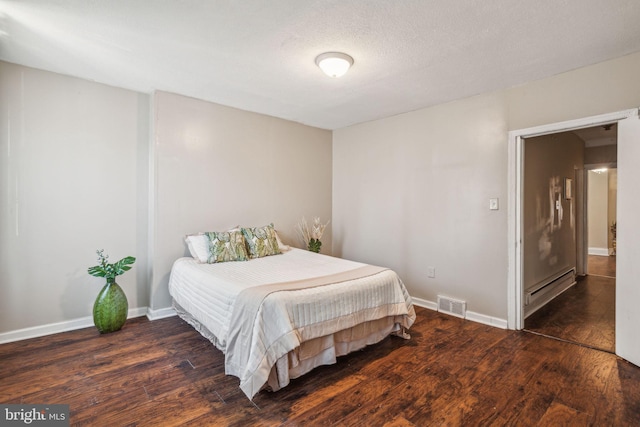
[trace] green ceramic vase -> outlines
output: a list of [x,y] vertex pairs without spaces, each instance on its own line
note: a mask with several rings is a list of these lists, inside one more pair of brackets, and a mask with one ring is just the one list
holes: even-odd
[[107,281],[106,285],[102,289],[98,295],[94,304],[93,311],[93,316],[95,325],[100,333],[108,333],[120,330],[126,321],[128,312],[128,302],[125,293],[115,281],[115,278]]

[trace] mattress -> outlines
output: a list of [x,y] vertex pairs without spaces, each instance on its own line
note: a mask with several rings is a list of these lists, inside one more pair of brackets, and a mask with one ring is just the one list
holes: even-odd
[[[174,263],[169,282],[169,290],[178,313],[225,353],[225,368],[227,373],[240,378],[240,387],[250,399],[266,384],[275,390],[288,384],[289,379],[303,374],[319,364],[335,363],[335,357],[380,340],[391,333],[407,337],[406,331],[416,318],[409,294],[397,274],[389,269],[372,270],[365,264],[308,252],[303,250],[293,249],[282,254],[239,262],[201,264],[192,258],[180,258]],[[365,272],[362,278],[354,273]],[[255,307],[249,311],[247,304]]]

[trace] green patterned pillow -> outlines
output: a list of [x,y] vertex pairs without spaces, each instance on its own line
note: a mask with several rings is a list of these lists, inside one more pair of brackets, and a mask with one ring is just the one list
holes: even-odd
[[242,228],[242,232],[247,243],[250,258],[257,258],[271,255],[282,254],[277,242],[276,233],[272,224],[263,227],[247,228]]
[[205,233],[209,242],[209,256],[207,262],[210,263],[214,263],[232,261],[245,261],[249,259],[246,248],[245,240],[242,231],[227,231],[225,232],[209,232]]

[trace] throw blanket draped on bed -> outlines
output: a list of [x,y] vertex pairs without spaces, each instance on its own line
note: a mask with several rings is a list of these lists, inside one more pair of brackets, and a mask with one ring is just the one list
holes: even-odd
[[[231,319],[227,345],[227,353],[225,361],[225,372],[240,378],[240,387],[249,398],[253,397],[266,382],[271,368],[279,358],[301,345],[299,333],[292,323],[289,330],[278,329],[270,336],[266,334],[270,329],[256,327],[256,322],[261,322],[258,316],[266,297],[274,292],[301,289],[337,283],[372,276],[388,269],[380,267],[368,265],[357,269],[322,277],[285,283],[278,283],[251,288],[243,291],[238,295]],[[273,309],[282,311],[285,307],[276,304]],[[279,315],[289,318],[285,311]]]

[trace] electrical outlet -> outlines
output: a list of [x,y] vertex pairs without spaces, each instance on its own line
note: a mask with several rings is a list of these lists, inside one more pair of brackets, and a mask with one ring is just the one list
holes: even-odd
[[435,267],[427,267],[427,276],[430,278],[435,278]]

